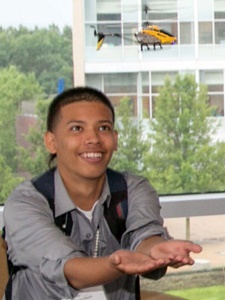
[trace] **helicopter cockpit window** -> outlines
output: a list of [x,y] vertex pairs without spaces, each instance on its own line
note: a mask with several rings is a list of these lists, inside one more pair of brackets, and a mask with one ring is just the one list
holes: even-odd
[[163,29],[160,29],[160,32],[164,33],[170,36],[174,36],[172,34],[167,31]]

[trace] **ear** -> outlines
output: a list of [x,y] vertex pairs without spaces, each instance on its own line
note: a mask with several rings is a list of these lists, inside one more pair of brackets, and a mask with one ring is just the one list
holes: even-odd
[[116,130],[114,130],[114,134],[115,144],[114,151],[117,151],[118,149],[118,131]]
[[57,150],[56,144],[55,141],[55,137],[53,133],[49,131],[47,131],[44,136],[44,140],[46,148],[51,154],[56,154]]

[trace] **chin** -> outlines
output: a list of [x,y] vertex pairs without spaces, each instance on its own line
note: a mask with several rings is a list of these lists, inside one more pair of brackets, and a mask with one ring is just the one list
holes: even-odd
[[99,169],[99,168],[97,169],[91,168],[87,174],[86,172],[87,177],[95,179],[96,178],[102,177],[105,173],[106,172],[106,168]]

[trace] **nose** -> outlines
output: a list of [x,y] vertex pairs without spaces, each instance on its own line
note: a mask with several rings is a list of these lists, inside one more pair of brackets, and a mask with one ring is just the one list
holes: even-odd
[[99,132],[97,130],[93,129],[89,130],[88,131],[86,137],[86,141],[85,139],[86,144],[101,144],[101,140],[99,134]]

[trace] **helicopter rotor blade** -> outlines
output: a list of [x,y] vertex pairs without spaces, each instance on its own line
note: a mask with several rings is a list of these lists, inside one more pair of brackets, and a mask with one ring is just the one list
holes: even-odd
[[102,47],[104,40],[105,36],[101,36],[103,37],[99,37],[96,48],[97,51],[100,50],[101,46]]
[[94,28],[94,36],[97,36],[98,38],[97,43],[96,50],[100,50],[100,49],[102,46],[104,42],[106,36],[121,37],[122,37],[122,35],[118,33],[109,33],[97,32],[96,28],[95,27],[91,25],[90,27]]

